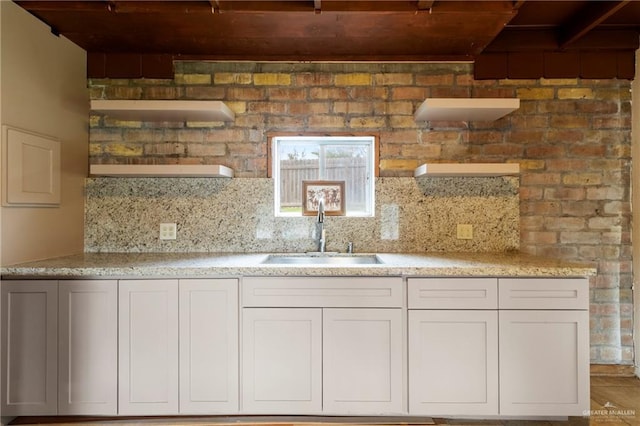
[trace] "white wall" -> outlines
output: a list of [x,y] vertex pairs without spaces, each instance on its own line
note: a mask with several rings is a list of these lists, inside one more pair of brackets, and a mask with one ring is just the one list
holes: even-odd
[[640,49],[636,53],[636,73],[635,78],[632,84],[632,165],[632,203],[633,219],[632,228],[634,285],[633,286],[634,320],[635,372],[636,376],[640,377],[640,213],[640,169],[640,63]]
[[88,125],[89,107],[86,74],[86,52],[65,38],[54,36],[46,25],[12,2],[0,0],[1,16],[0,52],[2,68],[0,76],[1,99],[0,106],[0,120],[2,124],[56,137],[62,142],[62,201],[59,208],[44,208],[2,207],[1,218],[1,265],[83,252],[83,191],[84,179],[87,175],[88,151]]

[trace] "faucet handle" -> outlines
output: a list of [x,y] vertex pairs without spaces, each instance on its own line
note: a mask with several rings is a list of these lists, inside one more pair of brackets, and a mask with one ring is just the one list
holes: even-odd
[[353,253],[354,247],[353,242],[348,242],[347,247],[347,253]]

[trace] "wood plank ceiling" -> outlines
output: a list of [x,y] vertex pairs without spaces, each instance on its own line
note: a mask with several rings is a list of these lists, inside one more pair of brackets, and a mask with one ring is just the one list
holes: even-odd
[[635,49],[639,46],[640,22],[640,1],[526,1],[326,0],[280,0],[123,1],[117,0],[71,1],[20,0],[15,2],[49,25],[53,33],[66,37],[88,51],[88,72],[90,77],[133,78],[138,77],[163,78],[172,77],[174,59],[254,61],[363,61],[387,62],[474,61],[476,78],[634,78]]

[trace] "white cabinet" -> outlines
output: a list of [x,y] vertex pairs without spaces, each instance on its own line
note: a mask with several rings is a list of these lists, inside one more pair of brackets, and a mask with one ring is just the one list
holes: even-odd
[[409,413],[415,415],[498,415],[498,346],[497,279],[490,278],[409,278],[408,283],[408,297],[409,317],[408,323],[409,359]]
[[414,415],[498,415],[498,316],[497,311],[423,310],[411,310],[409,314],[409,412]]
[[180,280],[179,286],[180,338],[180,414],[190,414],[237,413],[239,408],[238,399],[238,362],[238,281],[234,279],[209,279],[195,280]]
[[57,320],[58,290],[56,281],[2,281],[2,368],[3,372],[2,389],[2,415],[7,416],[32,415],[57,415]]
[[500,336],[500,413],[506,415],[579,416],[589,409],[589,336],[588,281],[583,279],[500,279],[501,294],[499,318]]
[[243,410],[248,413],[291,414],[301,414],[320,413],[322,408],[322,309],[270,308],[243,309]]
[[165,414],[178,414],[178,280],[125,280],[119,282],[119,414],[142,415]]
[[403,412],[403,395],[402,364],[403,350],[402,313],[400,309],[323,309],[323,409],[325,413],[348,414],[370,414],[374,413],[399,414]]
[[59,320],[58,345],[59,349],[58,386],[58,413],[62,415],[117,415],[117,318],[117,281],[102,280],[100,281],[59,281]]
[[403,374],[405,349],[403,343],[402,279],[394,277],[251,277],[242,279],[243,371],[243,410],[248,413],[311,414],[398,414],[404,412]]

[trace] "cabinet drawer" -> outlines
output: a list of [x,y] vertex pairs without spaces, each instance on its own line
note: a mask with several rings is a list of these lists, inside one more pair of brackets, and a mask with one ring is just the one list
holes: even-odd
[[282,277],[247,277],[242,279],[242,306],[247,307],[402,307],[402,278],[398,277]]
[[499,309],[548,309],[589,310],[589,283],[587,278],[500,278],[499,283]]
[[497,280],[493,278],[409,278],[408,283],[408,309],[497,309]]

